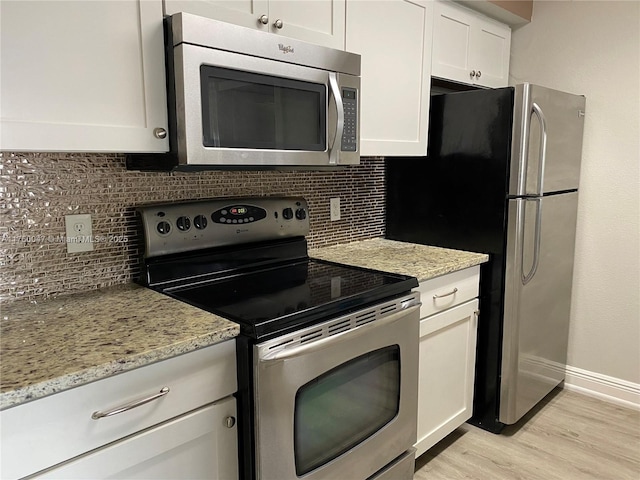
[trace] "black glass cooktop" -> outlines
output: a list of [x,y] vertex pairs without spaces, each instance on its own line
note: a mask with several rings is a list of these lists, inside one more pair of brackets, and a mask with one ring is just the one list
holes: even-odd
[[168,295],[241,324],[241,333],[256,339],[266,339],[341,315],[406,292],[418,286],[417,280],[412,277],[353,267],[314,259],[303,258],[286,264],[268,266],[254,271],[245,272],[202,283],[170,287],[163,290]]

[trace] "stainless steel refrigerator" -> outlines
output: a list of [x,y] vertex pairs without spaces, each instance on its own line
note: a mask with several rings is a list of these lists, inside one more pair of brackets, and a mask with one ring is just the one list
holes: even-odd
[[514,424],[563,380],[567,352],[579,179],[586,98],[529,84],[498,89],[466,91],[432,96],[428,156],[420,158],[386,158],[386,236],[391,239],[489,253],[490,261],[481,267],[480,308],[473,417],[470,422],[490,431],[499,432],[507,424]]

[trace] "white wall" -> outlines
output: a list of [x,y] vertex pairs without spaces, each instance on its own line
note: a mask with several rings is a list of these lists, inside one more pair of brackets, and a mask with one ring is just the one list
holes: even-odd
[[514,31],[512,39],[510,83],[530,82],[586,96],[587,101],[580,190],[568,366],[636,384],[640,384],[640,81],[640,1],[541,1],[535,0],[532,23]]

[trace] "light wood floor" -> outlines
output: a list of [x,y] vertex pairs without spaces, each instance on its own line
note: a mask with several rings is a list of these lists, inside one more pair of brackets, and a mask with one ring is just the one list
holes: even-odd
[[486,480],[589,480],[640,480],[640,412],[621,407],[573,392],[557,389],[519,423],[508,427],[499,436],[465,424],[416,460],[416,472],[413,480],[450,480],[463,479]]

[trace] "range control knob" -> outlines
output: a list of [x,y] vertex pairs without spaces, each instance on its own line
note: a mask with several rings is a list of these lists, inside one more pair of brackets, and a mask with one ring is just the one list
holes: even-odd
[[206,228],[207,224],[207,220],[206,216],[202,215],[197,215],[194,219],[194,225],[197,229],[201,230]]
[[286,208],[282,210],[282,215],[284,219],[289,220],[293,218],[293,210],[290,208]]
[[191,226],[191,222],[189,218],[190,217],[180,216],[176,221],[176,225],[179,230],[183,231],[187,231],[189,230]]
[[171,227],[169,223],[165,221],[160,221],[162,222],[159,222],[156,228],[158,233],[162,235],[165,235],[169,233],[171,229]]
[[298,208],[295,213],[296,218],[299,220],[303,220],[307,217],[306,210],[302,208]]

